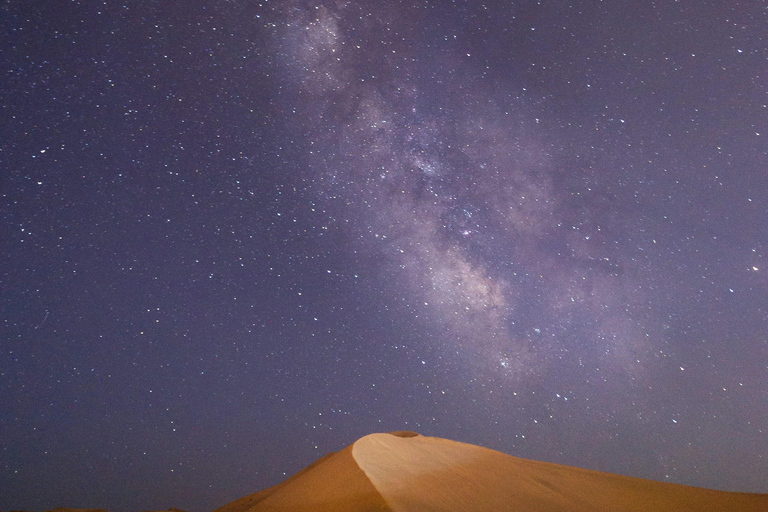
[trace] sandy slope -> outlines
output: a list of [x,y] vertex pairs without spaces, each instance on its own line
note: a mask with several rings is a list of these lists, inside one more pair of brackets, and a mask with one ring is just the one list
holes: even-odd
[[282,483],[257,493],[250,495],[219,508],[214,512],[277,512],[300,511],[333,512],[369,512],[390,511],[379,493],[360,468],[352,455],[353,445],[341,451],[329,454]]
[[214,512],[316,511],[321,512],[430,512],[507,511],[524,512],[651,512],[655,511],[698,512],[768,512],[768,494],[730,493],[651,481],[518,458],[477,446],[406,432],[396,432],[389,434],[373,434],[362,438],[346,449],[326,456],[281,484],[223,506]]
[[639,479],[548,463],[525,460],[481,447],[438,438],[419,436],[406,438],[385,434],[371,434],[354,443],[351,454],[394,512],[473,511],[600,512],[669,511],[768,512],[768,495],[723,492]]

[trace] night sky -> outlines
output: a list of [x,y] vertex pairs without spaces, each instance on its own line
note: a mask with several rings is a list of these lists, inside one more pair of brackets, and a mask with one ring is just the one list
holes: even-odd
[[646,0],[566,1],[245,1],[111,2],[6,0],[2,5],[0,125],[0,509],[43,510],[57,506],[102,507],[118,512],[175,507],[204,512],[271,485],[368,433],[407,429],[496,449],[513,455],[664,481],[735,491],[768,492],[768,5],[763,1]]

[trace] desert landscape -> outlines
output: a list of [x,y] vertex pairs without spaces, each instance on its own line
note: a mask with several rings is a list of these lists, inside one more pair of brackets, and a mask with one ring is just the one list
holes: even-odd
[[[280,484],[241,498],[217,509],[213,512],[454,512],[477,511],[582,512],[762,512],[768,510],[768,495],[719,491],[642,479],[520,458],[478,446],[436,437],[423,436],[410,430],[367,435],[339,452],[330,453]],[[108,512],[103,509],[58,508],[47,512]],[[177,509],[171,509],[167,512],[184,512]]]

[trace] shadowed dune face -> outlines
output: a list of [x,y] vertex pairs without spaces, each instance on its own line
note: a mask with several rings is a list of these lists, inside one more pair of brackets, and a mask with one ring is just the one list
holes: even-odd
[[216,512],[287,512],[291,511],[336,512],[459,512],[482,510],[501,512],[709,512],[768,512],[768,495],[723,492],[652,481],[519,458],[477,446],[433,437],[426,437],[410,431],[397,431],[386,434],[373,434],[364,437],[342,451],[327,455],[279,485],[242,498],[220,508]]
[[278,512],[301,511],[330,512],[386,512],[391,510],[354,459],[352,455],[352,445],[339,452],[327,455],[310,466],[282,483],[254,494],[245,497],[219,508],[214,512]]
[[416,437],[420,435],[416,432],[410,431],[392,431],[394,432],[389,432],[389,434],[397,437],[405,438]]

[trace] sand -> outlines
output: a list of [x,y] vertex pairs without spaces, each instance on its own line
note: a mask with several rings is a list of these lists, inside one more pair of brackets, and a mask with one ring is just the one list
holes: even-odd
[[219,508],[214,512],[277,512],[300,511],[333,512],[371,512],[390,511],[380,494],[360,468],[352,455],[353,445],[341,451],[329,454],[282,483],[260,492],[245,497]]
[[387,434],[372,434],[364,437],[342,451],[330,454],[281,484],[221,507],[216,512],[312,511],[364,512],[371,511],[412,512],[522,511],[533,512],[673,512],[768,512],[768,494],[730,493],[634,478],[555,464],[522,459],[477,446],[408,432],[396,432]]

